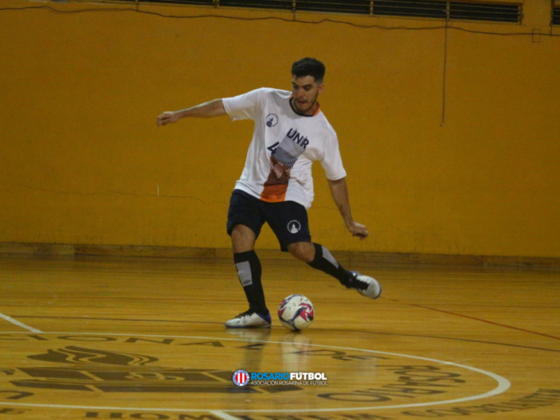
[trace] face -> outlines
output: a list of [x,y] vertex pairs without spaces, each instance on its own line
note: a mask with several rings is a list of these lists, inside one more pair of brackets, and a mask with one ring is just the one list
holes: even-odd
[[313,76],[306,76],[302,77],[292,76],[292,92],[293,94],[292,103],[298,112],[305,115],[313,115],[317,108],[318,107],[317,100],[318,95],[324,90],[324,83],[318,84]]

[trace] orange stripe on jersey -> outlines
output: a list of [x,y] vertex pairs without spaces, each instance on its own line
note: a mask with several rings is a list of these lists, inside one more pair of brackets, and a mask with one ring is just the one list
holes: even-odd
[[314,113],[313,116],[315,116],[319,114],[320,110],[320,105],[317,101],[316,104],[317,102],[317,108]]
[[280,202],[284,202],[285,200],[288,184],[284,182],[283,184],[265,185],[264,189],[261,194],[261,200],[266,202],[275,203]]

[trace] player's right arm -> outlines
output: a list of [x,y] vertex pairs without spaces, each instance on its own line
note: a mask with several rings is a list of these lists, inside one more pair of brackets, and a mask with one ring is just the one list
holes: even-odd
[[207,118],[221,116],[227,114],[223,104],[222,99],[216,99],[211,101],[185,109],[176,111],[167,111],[158,116],[156,122],[158,126],[162,126],[179,121],[180,119],[188,117],[203,118]]

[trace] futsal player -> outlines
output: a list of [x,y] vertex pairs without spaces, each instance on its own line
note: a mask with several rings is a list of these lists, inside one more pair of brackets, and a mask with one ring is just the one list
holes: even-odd
[[332,197],[349,232],[362,240],[368,237],[369,233],[365,226],[353,220],[349,203],[345,171],[339,150],[337,135],[323,113],[317,100],[324,88],[325,65],[316,59],[304,58],[292,64],[292,91],[262,88],[231,98],[216,99],[184,110],[165,112],[157,118],[157,126],[163,126],[187,117],[213,117],[229,115],[232,120],[251,119],[255,124],[252,141],[249,147],[243,171],[233,190],[228,211],[227,232],[231,237],[235,267],[250,308],[224,324],[229,328],[271,327],[271,317],[266,304],[261,278],[261,265],[255,250],[255,244],[264,223],[269,225],[278,239],[281,250],[336,278],[343,285],[375,300],[381,293],[381,287],[375,279],[343,268],[326,247],[311,241],[307,212],[314,197],[311,164],[318,160],[324,169]]

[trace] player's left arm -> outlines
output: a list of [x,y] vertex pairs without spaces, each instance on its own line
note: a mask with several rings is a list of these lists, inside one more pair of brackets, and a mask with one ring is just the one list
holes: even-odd
[[368,237],[369,233],[366,227],[363,225],[354,221],[352,217],[347,186],[345,178],[337,180],[329,180],[327,179],[332,197],[345,223],[347,228],[353,236],[359,237],[362,240]]

